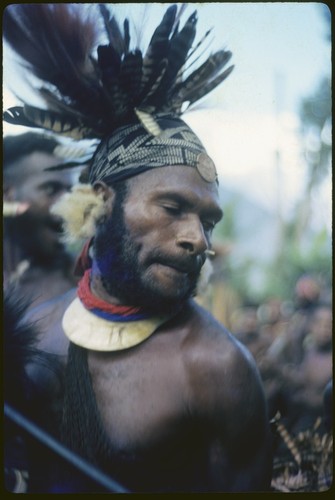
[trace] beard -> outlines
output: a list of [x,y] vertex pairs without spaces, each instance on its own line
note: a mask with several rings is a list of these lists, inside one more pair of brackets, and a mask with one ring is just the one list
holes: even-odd
[[181,286],[177,286],[172,290],[166,290],[150,271],[150,264],[157,262],[168,262],[170,258],[155,248],[143,265],[139,260],[140,246],[134,242],[125,222],[122,200],[117,197],[114,204],[112,216],[98,227],[94,240],[94,258],[101,276],[102,284],[109,295],[116,297],[127,305],[139,307],[150,313],[159,314],[169,314],[180,308],[183,302],[195,294],[200,272],[200,266],[195,267],[194,272],[189,273]]

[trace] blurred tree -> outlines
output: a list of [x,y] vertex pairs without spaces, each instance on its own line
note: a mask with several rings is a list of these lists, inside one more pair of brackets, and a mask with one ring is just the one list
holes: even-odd
[[300,112],[301,127],[301,131],[304,148],[304,156],[307,167],[306,185],[304,194],[297,207],[295,237],[298,241],[305,230],[310,218],[311,210],[311,202],[313,193],[329,175],[331,163],[331,154],[332,150],[331,131],[332,124],[331,119],[331,84],[330,77],[326,76],[322,80],[314,94],[302,100]]
[[283,299],[290,299],[297,281],[304,273],[316,277],[325,290],[331,290],[332,283],[331,262],[331,243],[329,240],[329,236],[325,228],[307,238],[303,244],[297,244],[293,236],[295,231],[295,221],[292,222],[285,224],[285,230],[284,237],[285,243],[276,259],[270,263],[266,274],[268,278],[263,290],[263,297],[259,300],[263,300],[269,295],[274,295]]
[[[299,275],[308,272],[314,274],[321,274],[327,281],[326,286],[330,286],[331,264],[331,243],[329,235],[323,227],[318,231],[312,232],[310,228],[313,195],[320,186],[329,176],[331,167],[332,140],[331,133],[332,122],[331,77],[329,73],[322,77],[315,91],[310,95],[302,99],[300,107],[300,127],[303,150],[303,155],[306,166],[306,182],[303,194],[290,221],[283,221],[281,240],[277,255],[270,267],[268,273],[269,279],[266,287],[268,291],[276,292],[279,296],[287,296]],[[326,30],[325,38],[330,44],[331,38],[331,12],[326,4],[318,4],[318,8],[325,21]]]
[[[305,193],[297,207],[296,219],[295,238],[299,241],[303,234],[310,218],[312,194],[328,176],[331,168],[332,138],[332,108],[331,85],[331,76],[328,74],[321,78],[321,81],[313,94],[303,99],[301,103],[300,110],[301,133],[304,152],[304,157],[307,167],[307,171]],[[323,4],[318,4],[318,8],[325,21],[325,39],[329,44],[331,41],[331,13],[327,5]]]
[[[320,77],[320,82],[312,94],[302,99],[299,111],[301,139],[304,163],[306,170],[306,182],[303,193],[290,220],[280,219],[281,228],[277,253],[269,263],[264,265],[266,279],[260,290],[255,290],[252,281],[252,273],[259,262],[247,258],[237,261],[231,255],[227,255],[223,263],[224,277],[239,294],[243,301],[257,300],[261,301],[270,295],[276,295],[284,299],[291,297],[296,281],[302,274],[307,273],[320,277],[327,287],[331,287],[331,261],[332,251],[330,237],[324,227],[312,232],[310,225],[312,210],[312,200],[316,191],[329,176],[331,165],[331,127],[332,123],[331,118],[332,105],[331,98],[331,78],[329,73]],[[238,208],[241,203],[241,199],[234,199],[224,205],[224,217],[217,229],[216,235],[219,240],[228,243],[242,241],[243,235],[238,223]],[[315,4],[324,20],[326,44],[331,42],[331,14],[327,4]]]

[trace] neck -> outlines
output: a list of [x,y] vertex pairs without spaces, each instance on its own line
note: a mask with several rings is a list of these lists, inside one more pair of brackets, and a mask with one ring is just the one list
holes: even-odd
[[105,289],[103,285],[102,279],[100,274],[93,264],[91,271],[90,280],[90,288],[92,293],[97,297],[103,300],[108,303],[118,305],[122,305],[122,302],[116,297],[109,294]]
[[119,269],[119,277],[118,281],[114,283],[115,287],[113,289],[107,286],[95,261],[93,260],[90,270],[90,278],[89,287],[90,293],[99,299],[113,306],[119,307],[134,308],[144,311],[148,314],[153,315],[168,315],[173,314],[180,310],[183,305],[188,298],[170,300],[153,293],[151,289],[146,290],[144,285],[141,290],[136,289],[132,282],[123,281],[121,274]]
[[77,293],[78,297],[84,306],[86,308],[95,314],[109,320],[124,321],[125,318],[130,321],[134,321],[140,319],[145,319],[153,316],[139,307],[130,306],[119,303],[112,302],[111,297],[107,294],[108,301],[102,297],[94,294],[91,289],[90,278],[91,270],[89,269],[85,271],[84,275],[78,284]]

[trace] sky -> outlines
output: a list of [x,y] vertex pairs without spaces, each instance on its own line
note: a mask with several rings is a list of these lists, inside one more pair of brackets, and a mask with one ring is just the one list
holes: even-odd
[[[331,48],[327,36],[327,25],[321,11],[322,7],[327,9],[326,4],[310,2],[207,2],[190,4],[185,14],[184,19],[196,9],[198,13],[197,30],[200,36],[213,26],[211,50],[227,48],[233,52],[234,70],[227,80],[201,103],[201,109],[186,113],[184,118],[200,137],[217,166],[222,189],[233,189],[240,191],[271,212],[281,211],[284,217],[288,217],[303,191],[305,179],[305,167],[301,153],[301,145],[298,134],[299,124],[298,112],[301,99],[313,93],[322,77],[330,73],[331,63]],[[167,6],[159,3],[141,4],[114,4],[116,12],[146,20],[146,28],[142,34],[142,42],[148,39]],[[321,188],[318,198],[318,207],[311,222],[317,226],[325,225],[330,232],[331,222],[331,178]],[[4,88],[4,107],[15,104],[16,100]],[[5,82],[13,83],[13,77],[4,58],[4,74]],[[17,133],[19,129],[4,124],[4,133]]]

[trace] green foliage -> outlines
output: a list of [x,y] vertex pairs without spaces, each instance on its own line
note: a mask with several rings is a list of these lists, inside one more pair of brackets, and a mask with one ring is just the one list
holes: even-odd
[[237,232],[235,216],[238,200],[236,197],[232,201],[224,205],[223,209],[224,213],[224,216],[218,224],[215,230],[217,238],[221,240],[233,240],[237,237]]
[[331,85],[330,78],[326,77],[321,82],[315,93],[302,101],[300,110],[301,128],[302,137],[305,144],[305,159],[307,164],[309,177],[307,189],[311,190],[316,186],[320,184],[327,175],[330,169],[331,161]]
[[[223,258],[219,274],[235,291],[243,302],[260,302],[271,296],[276,296],[283,299],[291,299],[297,279],[304,274],[309,274],[319,277],[324,284],[331,287],[332,268],[332,249],[330,237],[325,227],[316,232],[306,230],[297,238],[297,213],[291,220],[283,224],[281,244],[269,262],[265,263],[259,259],[246,257],[237,259],[233,250]],[[217,228],[216,237],[217,242],[228,245],[232,242],[238,241],[243,244],[244,235],[240,233],[236,220],[239,212],[239,204],[242,200],[237,198],[224,207],[225,216]]]
[[293,224],[288,224],[285,241],[276,259],[268,266],[267,273],[268,278],[264,288],[264,296],[271,295],[275,295],[281,298],[290,298],[296,282],[299,277],[304,274],[310,274],[314,276],[318,276],[323,283],[329,287],[332,285],[332,256],[331,243],[326,229],[322,229],[317,233],[309,236],[308,240],[302,241],[298,243],[289,237],[294,230]]

